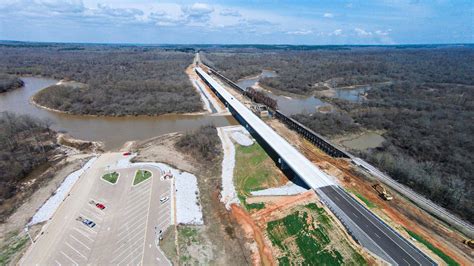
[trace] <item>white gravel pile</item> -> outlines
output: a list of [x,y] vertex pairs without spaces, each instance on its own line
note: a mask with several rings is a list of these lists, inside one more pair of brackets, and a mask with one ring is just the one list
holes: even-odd
[[176,194],[176,212],[177,224],[182,224],[203,225],[203,220],[202,209],[200,203],[200,196],[196,177],[192,174],[175,169],[163,163],[131,163],[130,167],[142,166],[155,167],[160,169],[164,175],[165,172],[171,172],[175,180]]
[[250,193],[254,196],[271,196],[290,195],[294,195],[302,193],[307,191],[307,189],[297,185],[291,182],[287,182],[284,186],[274,188],[270,188],[262,190],[257,191],[253,191]]
[[228,131],[237,128],[234,126],[229,127],[222,127],[218,128],[218,135],[220,138],[223,146],[224,154],[222,164],[222,181],[221,202],[223,202],[228,210],[229,210],[232,203],[240,204],[235,187],[233,181],[233,175],[235,164],[235,149],[234,145],[228,135]]
[[53,215],[57,209],[64,200],[76,182],[80,177],[95,161],[98,157],[93,157],[80,169],[68,175],[60,186],[55,192],[38,210],[32,218],[28,225],[29,226],[49,220]]
[[242,129],[238,131],[233,131],[231,134],[232,138],[239,144],[243,146],[251,146],[254,142],[250,137],[248,131],[247,131],[242,127],[241,127]]

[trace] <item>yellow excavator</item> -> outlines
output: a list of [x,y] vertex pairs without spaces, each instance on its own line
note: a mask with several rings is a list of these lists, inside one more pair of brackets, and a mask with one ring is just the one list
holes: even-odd
[[393,200],[393,196],[387,192],[385,188],[381,185],[378,183],[377,183],[372,186],[377,192],[378,192],[380,197],[387,201],[389,201]]
[[468,246],[468,247],[473,248],[474,248],[474,240],[470,239],[467,239],[462,242]]

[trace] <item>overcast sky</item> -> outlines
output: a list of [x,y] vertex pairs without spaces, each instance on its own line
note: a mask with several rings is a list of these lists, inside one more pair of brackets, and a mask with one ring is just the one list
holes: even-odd
[[246,1],[198,1],[118,0],[0,0],[0,40],[115,43],[196,44],[216,43],[233,44],[403,44],[430,43],[474,43],[474,0],[451,1],[447,0],[351,0],[311,1],[307,0],[279,1],[262,0]]

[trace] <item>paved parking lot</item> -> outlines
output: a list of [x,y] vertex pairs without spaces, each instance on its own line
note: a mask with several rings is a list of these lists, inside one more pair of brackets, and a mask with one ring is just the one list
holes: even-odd
[[[120,174],[117,184],[113,185],[100,179],[110,165],[122,158],[120,154],[107,154],[101,156],[85,175],[80,179],[48,225],[43,234],[27,253],[21,263],[25,265],[81,265],[85,264],[106,265],[141,265],[146,264],[171,265],[158,247],[159,230],[164,231],[171,224],[171,181],[161,179],[161,169],[149,167],[135,167],[115,170]],[[140,169],[145,169],[152,172],[152,177],[135,186],[132,185],[135,172]],[[76,219],[80,217],[94,221],[96,224],[92,229]],[[93,201],[103,203],[107,208],[101,210],[89,202]],[[159,202],[162,197],[169,197],[170,199],[163,203]]]

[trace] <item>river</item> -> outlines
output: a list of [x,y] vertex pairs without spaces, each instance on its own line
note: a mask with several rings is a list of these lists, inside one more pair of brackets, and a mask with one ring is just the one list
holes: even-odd
[[[277,100],[279,110],[285,114],[290,115],[301,113],[309,113],[316,112],[319,107],[331,105],[314,96],[298,97],[290,97],[279,95],[269,91],[266,91],[267,95]],[[359,96],[370,89],[370,86],[365,86],[352,89],[344,88],[336,88],[335,93],[333,97],[353,102],[359,102],[362,98]],[[261,74],[251,77],[238,80],[236,84],[243,89],[256,85],[259,80],[266,77],[276,77],[277,73],[270,70],[263,70]]]
[[34,77],[25,77],[21,79],[26,83],[24,87],[0,94],[0,111],[8,111],[19,114],[26,114],[43,119],[48,119],[53,122],[52,128],[59,131],[64,131],[76,138],[86,140],[104,142],[106,150],[113,150],[119,148],[126,142],[132,140],[141,140],[168,133],[181,131],[182,132],[193,130],[203,125],[212,124],[216,126],[224,126],[237,124],[237,121],[231,116],[191,115],[186,115],[172,114],[153,117],[145,116],[111,117],[102,117],[88,116],[64,114],[47,110],[37,107],[29,102],[30,98],[38,91],[44,88],[57,83],[59,81],[53,79]]

